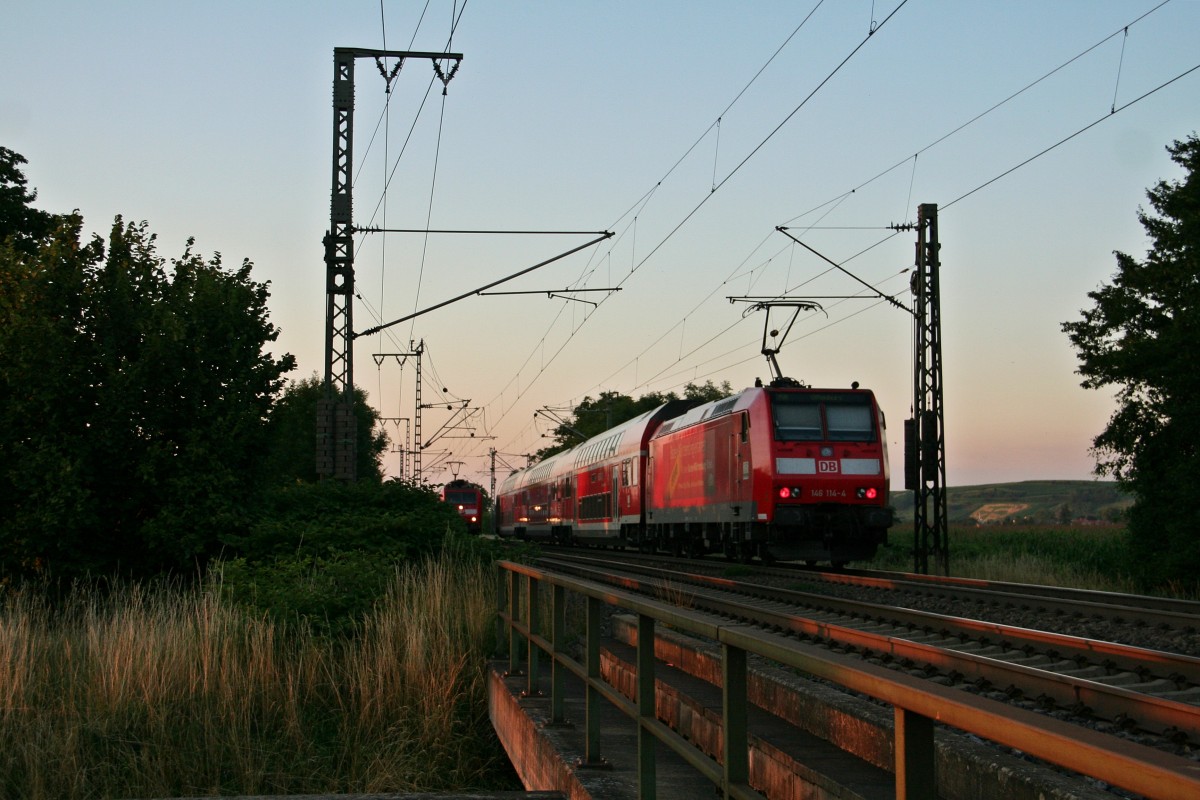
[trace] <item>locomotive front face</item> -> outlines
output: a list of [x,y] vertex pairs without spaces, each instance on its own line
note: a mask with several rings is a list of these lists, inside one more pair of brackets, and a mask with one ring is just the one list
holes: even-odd
[[871,393],[864,391],[769,390],[773,437],[772,520],[784,539],[845,552],[845,559],[860,559],[859,551],[873,548],[884,539],[894,517],[888,505],[889,472],[882,418]]

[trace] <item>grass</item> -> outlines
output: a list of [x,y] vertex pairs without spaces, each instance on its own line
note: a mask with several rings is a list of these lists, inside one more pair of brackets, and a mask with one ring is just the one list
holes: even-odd
[[514,788],[486,716],[485,660],[494,634],[494,572],[489,565],[449,556],[398,569],[387,592],[353,637],[330,639],[246,611],[229,600],[218,584],[191,589],[129,585],[104,593],[79,588],[55,608],[38,592],[9,590],[0,609],[0,796],[18,798],[162,797],[211,794],[366,793],[452,790],[466,788]]
[[[1119,527],[1030,526],[951,526],[948,533],[951,576],[1001,581],[1064,586],[1121,592],[1136,592],[1140,590],[1130,568],[1125,529]],[[889,545],[881,549],[874,560],[854,565],[866,568],[913,571],[913,531],[909,529],[893,529],[889,534]]]

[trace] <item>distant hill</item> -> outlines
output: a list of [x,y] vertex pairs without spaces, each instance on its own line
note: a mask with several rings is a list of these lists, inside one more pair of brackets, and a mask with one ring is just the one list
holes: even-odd
[[[1051,480],[958,487],[949,487],[946,491],[948,518],[953,523],[1001,523],[1009,520],[1029,524],[1052,524],[1070,520],[1078,522],[1097,520],[1109,522],[1119,520],[1122,512],[1132,504],[1132,498],[1119,490],[1116,482]],[[913,491],[893,490],[891,494],[892,504],[901,520],[912,521]]]

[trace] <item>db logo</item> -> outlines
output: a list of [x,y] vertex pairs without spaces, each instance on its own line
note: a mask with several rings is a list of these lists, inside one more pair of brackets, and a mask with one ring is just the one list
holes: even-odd
[[838,460],[819,460],[817,463],[819,473],[826,474],[839,472]]

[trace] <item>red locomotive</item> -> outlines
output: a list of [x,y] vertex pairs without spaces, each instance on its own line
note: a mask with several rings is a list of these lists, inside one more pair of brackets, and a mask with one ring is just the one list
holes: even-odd
[[455,508],[457,512],[467,525],[468,532],[474,534],[480,533],[482,529],[483,495],[480,487],[464,479],[454,479],[442,487],[441,499]]
[[836,566],[871,558],[892,524],[884,415],[868,389],[809,389],[784,380],[769,387],[755,386],[734,396],[686,410],[686,406],[672,402],[605,432],[576,447],[508,476],[498,494],[499,533],[505,536],[666,551],[687,556],[722,551],[727,557],[828,561]]

